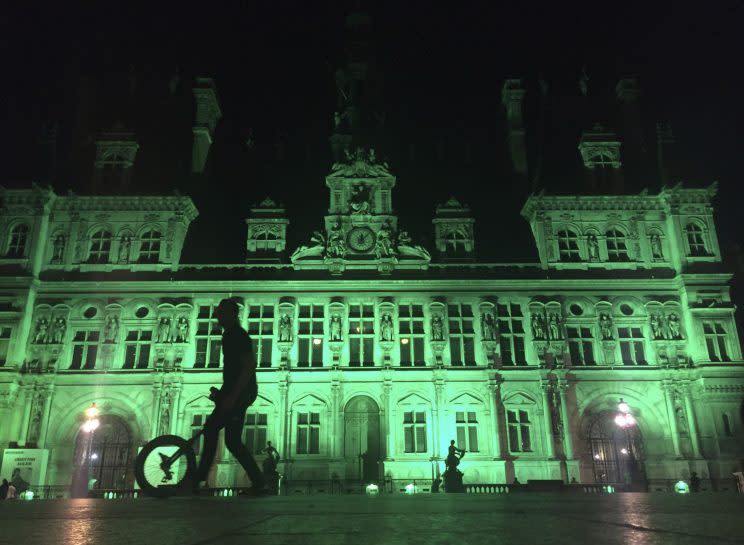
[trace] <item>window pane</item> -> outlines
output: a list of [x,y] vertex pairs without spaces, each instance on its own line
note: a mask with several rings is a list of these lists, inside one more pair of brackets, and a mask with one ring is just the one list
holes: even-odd
[[521,426],[522,442],[522,451],[531,451],[531,440],[529,430],[529,426]]
[[404,430],[405,452],[414,452],[413,437],[413,430],[412,426],[405,426]]
[[508,431],[509,447],[510,451],[514,452],[518,452],[520,450],[520,446],[518,436],[517,425],[508,425]]
[[319,427],[312,427],[310,430],[310,438],[309,453],[318,454],[319,452]]
[[468,430],[469,434],[468,440],[468,444],[470,451],[474,452],[478,452],[477,426],[470,426]]
[[297,446],[297,454],[307,454],[307,427],[298,427]]
[[463,426],[458,426],[457,429],[457,446],[460,448],[465,448],[467,444],[466,445],[466,440],[465,427]]
[[427,449],[426,444],[426,431],[425,426],[416,426],[416,452],[426,452]]

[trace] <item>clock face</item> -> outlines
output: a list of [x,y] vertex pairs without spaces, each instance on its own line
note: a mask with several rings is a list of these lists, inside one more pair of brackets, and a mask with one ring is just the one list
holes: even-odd
[[366,252],[372,249],[374,245],[375,237],[374,233],[369,227],[358,227],[351,229],[347,237],[347,245],[353,250],[359,252]]

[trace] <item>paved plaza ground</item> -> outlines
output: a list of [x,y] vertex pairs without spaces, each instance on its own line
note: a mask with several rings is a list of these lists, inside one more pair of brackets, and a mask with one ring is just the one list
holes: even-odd
[[573,494],[525,493],[505,495],[432,495],[368,497],[362,496],[321,496],[253,498],[178,498],[166,500],[65,500],[0,502],[0,543],[83,545],[153,544],[158,545],[308,544],[463,545],[491,543],[523,545],[564,543],[569,544],[693,544],[744,543],[744,496],[703,494],[694,496],[641,494],[587,495]]

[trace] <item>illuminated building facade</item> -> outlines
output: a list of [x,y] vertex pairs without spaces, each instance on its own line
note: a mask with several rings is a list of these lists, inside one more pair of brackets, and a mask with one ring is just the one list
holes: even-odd
[[[253,338],[261,395],[246,417],[245,439],[257,453],[271,440],[282,456],[280,471],[291,481],[339,479],[348,483],[398,479],[430,479],[441,471],[450,439],[468,451],[461,465],[467,483],[506,483],[539,479],[620,484],[653,491],[697,472],[708,486],[728,487],[732,472],[742,468],[744,368],[729,290],[731,276],[722,265],[713,212],[714,188],[665,187],[656,193],[611,194],[623,174],[619,139],[600,127],[585,131],[577,146],[593,195],[532,194],[520,212],[531,228],[539,260],[509,264],[480,258],[475,249],[493,243],[493,233],[478,233],[470,208],[453,198],[439,205],[432,219],[433,245],[424,248],[406,232],[406,211],[398,215],[392,205],[397,180],[392,168],[375,154],[355,101],[355,86],[365,77],[360,64],[351,63],[339,86],[339,109],[330,143],[335,157],[325,181],[329,203],[321,228],[296,247],[287,243],[291,223],[282,206],[268,199],[253,207],[247,220],[246,262],[227,264],[185,264],[180,257],[198,210],[187,196],[60,195],[39,187],[3,190],[0,233],[0,443],[5,447],[46,449],[49,459],[45,484],[68,487],[79,458],[84,410],[96,402],[102,425],[92,438],[92,471],[99,488],[133,488],[132,462],[138,447],[158,434],[192,435],[213,408],[203,395],[221,380],[220,334],[212,311],[222,297],[235,296],[242,304],[241,321]],[[94,178],[100,186],[128,187],[139,148],[129,133],[108,133],[98,140]],[[196,105],[191,166],[195,174],[204,169],[221,113],[213,81],[198,78],[193,91]],[[520,80],[506,80],[503,97],[515,171],[525,170]],[[234,461],[223,447],[209,482],[216,487],[246,484]],[[625,430],[614,423],[621,398],[628,404],[638,425]]]

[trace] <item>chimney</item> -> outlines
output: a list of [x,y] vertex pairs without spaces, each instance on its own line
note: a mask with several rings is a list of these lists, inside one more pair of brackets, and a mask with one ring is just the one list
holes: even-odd
[[217,122],[221,119],[222,115],[217,97],[215,84],[211,78],[196,78],[193,90],[196,106],[195,122],[192,129],[193,135],[192,158],[192,173],[203,173],[213,139]]
[[507,129],[508,142],[514,170],[519,176],[527,176],[527,164],[525,140],[525,132],[523,114],[523,103],[525,90],[521,79],[507,79],[504,83],[502,90],[502,103],[506,109]]
[[624,147],[623,152],[625,175],[639,182],[644,176],[643,166],[645,166],[643,157],[645,152],[645,147],[639,103],[641,92],[636,78],[628,77],[619,80],[615,88],[616,97],[619,107],[619,124]]

